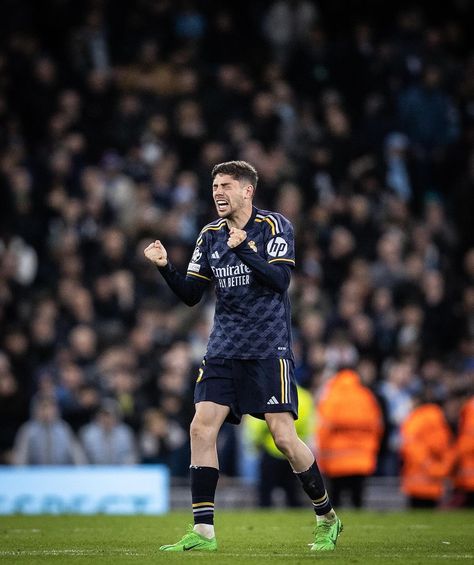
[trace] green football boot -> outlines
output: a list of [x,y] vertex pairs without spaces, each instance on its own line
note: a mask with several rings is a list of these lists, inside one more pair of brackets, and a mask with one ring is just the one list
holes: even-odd
[[217,551],[217,543],[216,538],[209,539],[199,534],[193,530],[193,526],[190,525],[186,534],[177,543],[169,545],[164,545],[159,548],[160,551],[172,551],[176,552],[191,551]]
[[326,520],[318,522],[315,532],[315,540],[311,547],[311,551],[334,551],[338,537],[344,528],[340,519],[336,517],[336,521],[332,523]]

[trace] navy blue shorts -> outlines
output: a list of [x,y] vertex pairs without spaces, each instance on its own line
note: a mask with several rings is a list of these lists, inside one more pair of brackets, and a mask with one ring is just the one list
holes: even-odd
[[291,412],[295,420],[298,418],[298,401],[296,384],[294,376],[294,364],[292,360],[284,359],[262,359],[252,360],[240,359],[206,358],[202,362],[196,382],[194,394],[194,402],[209,401],[230,407],[230,412],[225,421],[235,424],[239,424],[243,414],[249,414],[264,420],[264,413]]

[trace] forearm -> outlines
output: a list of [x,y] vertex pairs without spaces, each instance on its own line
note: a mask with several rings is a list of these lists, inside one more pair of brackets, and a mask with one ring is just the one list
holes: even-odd
[[246,240],[233,249],[233,250],[243,263],[249,267],[260,284],[264,285],[279,293],[285,292],[289,286],[291,275],[291,269],[286,265],[274,265],[270,264],[246,245]]
[[191,280],[191,279],[178,271],[168,262],[165,267],[157,267],[168,285],[171,289],[183,302],[189,306],[193,306],[199,302],[204,292],[206,285],[198,281]]

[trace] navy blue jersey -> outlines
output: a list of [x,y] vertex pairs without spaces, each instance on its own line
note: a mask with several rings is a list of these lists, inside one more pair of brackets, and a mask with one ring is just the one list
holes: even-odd
[[[187,278],[214,282],[217,298],[213,328],[210,336],[206,357],[213,358],[263,359],[280,358],[292,358],[291,341],[291,325],[290,304],[287,291],[280,293],[259,282],[251,270],[227,244],[229,234],[226,219],[219,219],[205,226],[199,235],[195,249],[187,271]],[[244,244],[270,264],[281,264],[293,267],[295,263],[293,229],[291,223],[280,214],[253,208],[252,216],[244,229],[248,235]]]

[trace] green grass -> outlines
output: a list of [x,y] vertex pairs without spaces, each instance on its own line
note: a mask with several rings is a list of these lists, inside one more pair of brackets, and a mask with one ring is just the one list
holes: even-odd
[[310,510],[301,511],[220,511],[217,516],[219,551],[214,554],[193,552],[174,554],[158,552],[159,544],[175,542],[184,533],[190,514],[183,512],[174,512],[162,517],[58,516],[16,516],[0,518],[0,564],[82,564],[86,563],[119,565],[126,564],[149,565],[159,563],[174,563],[257,564],[269,562],[273,564],[298,564],[313,561],[335,564],[382,564],[386,563],[411,564],[457,563],[474,560],[474,511],[421,511],[408,513],[340,512],[345,529],[340,538],[335,552],[327,554],[310,552],[307,544],[311,542],[314,520]]

